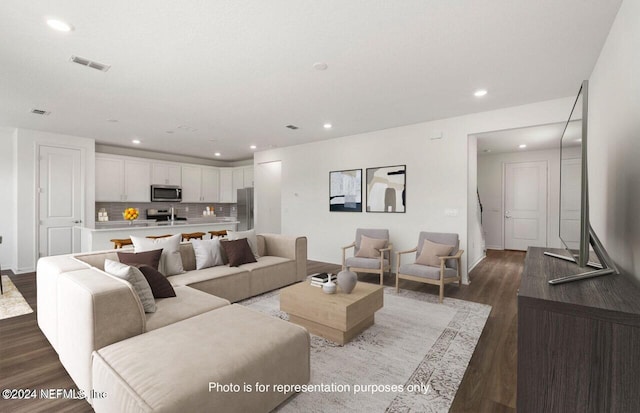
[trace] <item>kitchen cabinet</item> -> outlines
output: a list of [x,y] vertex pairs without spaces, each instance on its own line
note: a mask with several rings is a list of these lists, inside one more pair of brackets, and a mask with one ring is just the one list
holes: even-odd
[[221,168],[220,171],[219,202],[225,203],[229,203],[233,202],[233,177],[232,168]]
[[181,171],[181,166],[177,164],[161,163],[152,163],[151,184],[158,185],[171,185],[180,186],[182,182]]
[[219,202],[219,172],[217,168],[211,167],[201,167],[193,165],[182,165],[182,185],[183,195],[182,202]]
[[151,175],[150,162],[142,159],[121,157],[97,154],[95,165],[96,186],[95,191],[95,199],[99,202],[150,202],[150,189]]

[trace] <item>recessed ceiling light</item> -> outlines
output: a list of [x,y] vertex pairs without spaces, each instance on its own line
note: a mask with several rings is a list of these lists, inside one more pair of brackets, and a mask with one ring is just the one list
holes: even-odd
[[492,151],[489,149],[484,149],[483,152],[485,153],[489,153]]
[[113,123],[117,123],[119,121],[116,119],[108,119],[105,121]]
[[255,149],[258,147],[256,145],[252,145],[251,144],[250,149]]
[[527,145],[525,144],[520,144],[519,147],[520,148],[522,149],[527,147]]
[[580,139],[576,139],[576,142],[582,142],[582,138],[578,138]]
[[217,152],[213,154],[217,157],[221,156],[221,153],[219,152]]
[[63,21],[55,19],[47,19],[46,24],[51,28],[55,30],[65,32],[69,32],[73,30],[73,26]]
[[141,142],[139,139],[136,139],[132,140],[132,143],[137,145],[138,144],[142,143]]
[[321,71],[327,70],[328,66],[326,63],[322,62],[317,62],[313,64],[314,69]]
[[171,130],[167,130],[166,133],[168,134],[172,134],[175,132]]
[[332,128],[332,124],[330,123],[326,123],[322,126],[326,129],[330,129]]
[[474,92],[474,96],[478,97],[482,97],[486,95],[487,94],[487,90],[481,89]]

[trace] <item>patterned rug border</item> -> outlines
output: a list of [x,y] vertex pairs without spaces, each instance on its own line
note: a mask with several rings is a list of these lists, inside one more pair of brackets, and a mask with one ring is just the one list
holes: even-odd
[[[429,385],[429,391],[424,398],[426,403],[421,406],[425,412],[440,412],[449,410],[492,309],[490,305],[446,297],[441,304],[437,295],[401,289],[396,294],[395,287],[384,287],[384,295],[391,294],[404,298],[432,304],[441,305],[454,309],[456,313],[405,383],[405,387],[410,386],[417,389],[422,385]],[[390,413],[416,411],[412,407],[411,398],[415,397],[417,393],[401,393],[395,396],[385,411]],[[239,302],[243,305],[250,305],[256,302],[273,297],[279,294],[279,289]],[[311,335],[312,341],[319,340],[333,346],[339,346],[318,336]],[[456,363],[449,363],[453,360],[463,361]]]
[[31,307],[26,301],[23,296],[10,278],[6,275],[1,275],[0,279],[3,285],[4,294],[0,295],[0,320],[6,319],[28,314],[33,313],[33,309]]

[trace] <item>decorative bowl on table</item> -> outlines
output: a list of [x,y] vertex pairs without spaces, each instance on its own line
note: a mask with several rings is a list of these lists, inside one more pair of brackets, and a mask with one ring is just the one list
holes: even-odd
[[139,212],[137,208],[126,208],[123,213],[123,218],[128,221],[129,221],[130,226],[131,225],[133,221],[137,219],[139,216]]

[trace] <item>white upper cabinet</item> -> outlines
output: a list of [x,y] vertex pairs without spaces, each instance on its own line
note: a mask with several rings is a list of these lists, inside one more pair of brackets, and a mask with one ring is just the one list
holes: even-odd
[[150,162],[142,160],[125,160],[124,165],[124,177],[125,201],[130,202],[150,202],[150,187],[151,183],[150,168],[151,167]]
[[202,167],[202,197],[204,202],[219,202],[219,171],[217,168],[209,167]]
[[96,178],[95,199],[100,202],[150,202],[150,187],[151,177],[150,162],[143,159],[122,157],[100,154],[96,154],[95,174]]
[[219,202],[228,203],[233,202],[233,176],[231,168],[221,168],[220,171]]
[[161,163],[152,163],[151,184],[158,185],[171,185],[180,186],[182,183],[181,166],[177,164]]
[[219,172],[217,168],[213,167],[203,167],[187,165],[182,166],[182,185],[183,195],[182,202],[218,202],[219,198]]
[[124,201],[123,197],[124,193],[124,159],[105,157],[97,154],[95,164],[95,180],[96,184],[95,191],[95,200],[99,202],[120,202]]

